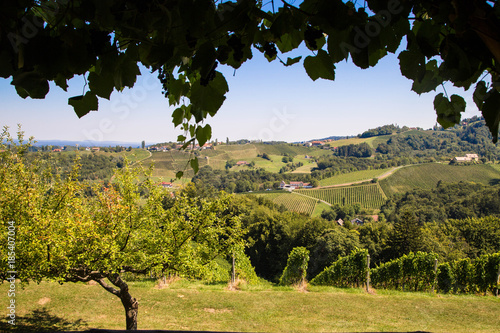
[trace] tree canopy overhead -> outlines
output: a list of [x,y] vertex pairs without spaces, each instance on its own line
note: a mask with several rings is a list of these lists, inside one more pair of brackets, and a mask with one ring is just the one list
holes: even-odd
[[[217,69],[221,64],[238,69],[258,51],[270,61],[276,60],[288,66],[301,62],[310,78],[335,80],[335,63],[350,59],[356,66],[364,69],[376,65],[380,59],[389,53],[398,53],[402,75],[413,81],[412,90],[419,94],[432,91],[446,82],[465,89],[474,88],[474,102],[482,113],[493,136],[497,141],[500,118],[500,6],[497,1],[475,0],[370,0],[366,1],[306,0],[300,2],[272,0],[264,8],[261,0],[224,1],[220,0],[21,0],[3,2],[0,17],[0,77],[10,78],[20,97],[44,98],[49,90],[49,80],[66,91],[69,79],[81,74],[87,79],[83,95],[68,98],[79,118],[98,108],[98,98],[110,99],[111,92],[134,86],[141,64],[157,74],[169,104],[174,107],[172,122],[184,132],[178,139],[188,145],[197,141],[202,145],[211,138],[211,127],[202,121],[215,115],[225,100],[229,87],[223,75]],[[457,124],[466,105],[465,100],[457,95],[448,96],[446,91],[436,95],[434,102],[438,122],[446,128]],[[286,54],[304,43],[311,52],[302,61],[302,57],[289,58]],[[196,171],[199,165],[195,158],[191,164]],[[403,39],[407,41],[406,49],[400,50]]]

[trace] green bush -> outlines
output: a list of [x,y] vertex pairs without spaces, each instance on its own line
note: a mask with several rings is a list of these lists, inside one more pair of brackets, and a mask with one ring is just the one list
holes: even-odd
[[437,290],[440,292],[445,293],[449,293],[453,288],[454,282],[455,284],[454,277],[454,276],[452,268],[449,263],[443,263],[438,266],[437,281]]
[[433,253],[427,253],[421,252],[413,253],[411,252],[407,255],[400,257],[371,270],[371,281],[373,286],[386,288],[421,291],[431,288],[436,277],[436,273],[434,268],[437,255]]
[[291,285],[299,283],[305,280],[309,259],[309,251],[304,247],[295,247],[290,253],[288,257],[287,264],[280,279],[279,284],[282,285]]
[[234,256],[235,254],[235,274],[237,278],[244,280],[249,284],[254,284],[259,282],[259,278],[256,274],[255,270],[250,261],[249,257],[245,254],[243,246],[235,247]]
[[358,249],[353,251],[349,256],[343,257],[336,261],[331,266],[327,267],[313,279],[311,280],[311,284],[318,285],[326,285],[338,287],[350,287],[359,286],[362,284],[366,283],[366,277],[368,268],[367,265],[367,259],[368,251],[364,249]]

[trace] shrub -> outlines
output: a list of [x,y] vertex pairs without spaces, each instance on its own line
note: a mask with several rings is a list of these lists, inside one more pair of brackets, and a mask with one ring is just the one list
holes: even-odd
[[288,257],[287,264],[279,281],[280,285],[291,285],[300,283],[304,280],[306,276],[309,259],[309,251],[304,247],[295,247],[290,253]]

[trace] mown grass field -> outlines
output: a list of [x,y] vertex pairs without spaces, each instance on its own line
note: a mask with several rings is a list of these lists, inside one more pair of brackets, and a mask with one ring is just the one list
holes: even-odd
[[361,181],[366,180],[370,180],[374,178],[377,178],[389,171],[392,168],[386,168],[388,169],[368,170],[357,171],[345,174],[337,175],[333,177],[323,179],[319,181],[320,186],[329,186],[349,183]]
[[[239,290],[230,292],[225,284],[209,285],[181,280],[163,289],[155,288],[155,282],[130,282],[131,294],[139,300],[138,329],[262,332],[387,332],[391,331],[470,332],[497,332],[500,325],[500,299],[492,296],[472,296],[440,295],[425,293],[408,293],[379,290],[369,294],[362,289],[340,289],[328,287],[309,287],[307,292],[300,292],[290,287],[277,287],[267,284],[252,286],[244,286]],[[93,328],[124,329],[125,321],[123,308],[118,298],[110,294],[98,285],[79,284],[70,283],[62,285],[44,282],[39,285],[31,284],[16,293],[17,332],[35,332],[45,330],[81,330]],[[3,315],[0,321],[0,331],[6,331],[11,329]],[[0,294],[7,294],[7,285],[0,286]]]
[[435,188],[438,181],[453,183],[451,182],[467,181],[479,183],[487,185],[500,181],[500,169],[495,165],[488,164],[470,165],[453,165],[433,163],[425,164],[404,167],[398,170],[392,175],[380,181],[380,185],[387,196],[390,196],[399,193],[404,193],[416,188],[429,189]]

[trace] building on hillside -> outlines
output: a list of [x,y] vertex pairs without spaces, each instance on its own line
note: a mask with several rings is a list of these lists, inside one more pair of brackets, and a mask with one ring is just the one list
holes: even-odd
[[360,226],[364,225],[364,221],[358,218],[356,218],[350,221],[351,223],[351,224],[355,225]]
[[93,146],[92,151],[96,151],[96,152],[100,151],[100,148],[98,147],[94,147]]
[[466,154],[465,157],[470,160],[473,161],[478,161],[479,159],[478,155],[476,154]]
[[160,185],[165,188],[172,188],[173,186],[174,185],[170,182],[162,182]]
[[246,161],[238,161],[236,164],[238,166],[247,165],[250,164]]
[[52,152],[61,152],[61,149],[57,148],[52,150],[54,151]]
[[479,158],[477,154],[467,154],[463,157],[456,157],[452,160],[455,162],[470,162],[475,161],[475,162],[479,161]]
[[322,141],[311,141],[311,145],[317,147],[324,145],[324,142]]
[[310,183],[305,183],[301,181],[292,181],[288,184],[287,184],[283,181],[281,181],[280,186],[281,189],[284,189],[293,190],[297,188],[311,188],[312,186],[311,187]]
[[338,219],[336,222],[339,226],[343,226],[344,225],[344,221],[342,219]]

